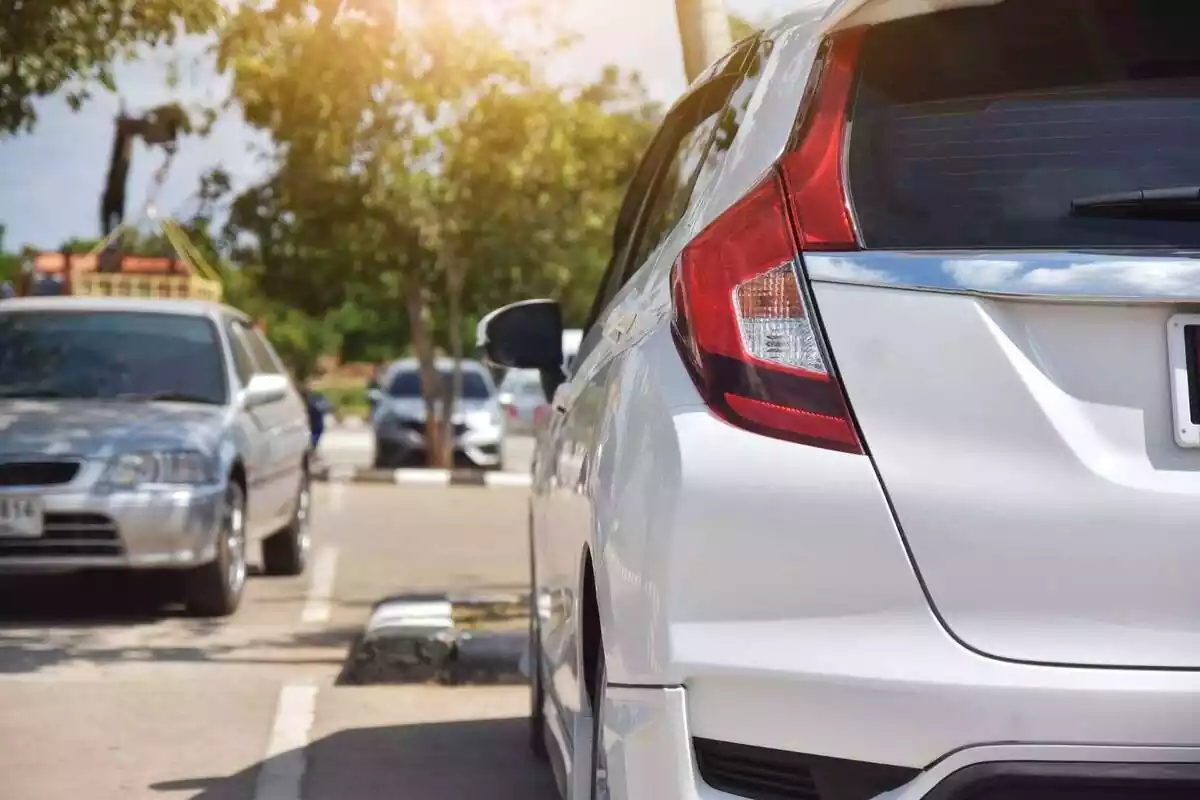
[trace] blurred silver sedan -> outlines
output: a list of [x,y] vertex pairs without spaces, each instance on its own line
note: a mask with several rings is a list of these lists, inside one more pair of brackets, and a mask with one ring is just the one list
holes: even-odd
[[541,420],[546,415],[548,408],[540,373],[536,370],[518,370],[508,370],[499,386],[499,402],[506,412],[508,433],[532,434]]
[[178,574],[185,603],[194,614],[224,616],[238,608],[247,578],[247,543],[261,540],[264,569],[267,573],[296,575],[304,570],[310,546],[309,429],[305,405],[269,344],[240,312],[219,305],[181,300],[59,298],[8,299],[0,308],[0,569],[27,571],[99,568],[173,570]]
[[[381,375],[378,387],[371,390],[372,424],[375,436],[375,467],[423,466],[427,460],[426,425],[427,418],[419,362],[412,358],[395,361]],[[487,369],[477,361],[463,359],[460,363],[461,375],[461,390],[456,400],[451,419],[455,462],[466,466],[494,470],[503,469],[504,453],[505,421],[497,396],[497,389]],[[440,358],[435,362],[441,384],[438,388],[439,396],[452,379],[453,361],[447,358]]]

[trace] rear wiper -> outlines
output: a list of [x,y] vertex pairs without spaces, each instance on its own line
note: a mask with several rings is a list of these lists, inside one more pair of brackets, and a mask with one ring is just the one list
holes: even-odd
[[1200,186],[1188,186],[1138,190],[1077,198],[1071,202],[1071,214],[1078,216],[1127,217],[1161,220],[1188,221],[1200,220]]

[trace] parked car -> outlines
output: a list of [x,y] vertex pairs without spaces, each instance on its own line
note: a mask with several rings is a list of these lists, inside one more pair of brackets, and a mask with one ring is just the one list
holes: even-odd
[[310,548],[309,428],[304,403],[271,346],[239,311],[203,301],[63,298],[14,298],[0,306],[0,569],[29,571],[90,569],[175,570],[188,610],[205,617],[235,612],[244,593],[248,546],[261,542],[263,567],[268,574],[295,575],[304,571]]
[[499,402],[504,409],[507,419],[507,433],[532,434],[537,424],[548,415],[548,407],[543,385],[541,374],[538,370],[509,370],[504,376],[499,386]]
[[[535,454],[532,506],[532,746],[549,749],[560,785],[570,798],[1035,798],[1200,796],[1200,613],[1200,365],[1200,261],[1200,150],[1200,6],[1090,0],[908,3],[840,0],[794,14],[720,58],[671,109],[637,171],[615,225],[613,255],[569,378],[556,389],[553,416]],[[558,371],[562,315],[552,301],[529,301],[492,312],[479,331],[489,361],[511,368]]]
[[[426,415],[419,362],[415,359],[404,359],[394,363],[384,371],[379,382],[382,388],[371,390],[374,402],[372,420],[375,437],[375,465],[379,468],[407,465],[424,465],[427,460],[426,435]],[[451,418],[454,440],[454,455],[457,462],[484,469],[503,469],[505,422],[496,387],[487,369],[477,361],[464,359],[461,363],[462,385]],[[450,358],[437,359],[436,367],[443,382],[448,383],[452,376],[453,363]]]

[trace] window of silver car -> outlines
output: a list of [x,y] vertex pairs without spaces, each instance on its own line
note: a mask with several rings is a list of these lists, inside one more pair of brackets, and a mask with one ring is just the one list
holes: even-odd
[[254,361],[239,325],[231,321],[226,326],[226,330],[229,340],[239,381],[243,386],[249,382],[255,371]]

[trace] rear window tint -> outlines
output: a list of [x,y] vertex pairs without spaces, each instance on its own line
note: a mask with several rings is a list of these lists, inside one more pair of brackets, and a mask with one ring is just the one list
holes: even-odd
[[884,249],[960,248],[965,249],[1108,247],[1121,248],[1200,248],[1200,222],[1072,217],[1072,199],[1132,190],[1200,185],[1200,3],[1119,0],[1009,0],[995,5],[964,8],[887,23],[868,30],[864,41],[848,151],[849,190],[865,247]]

